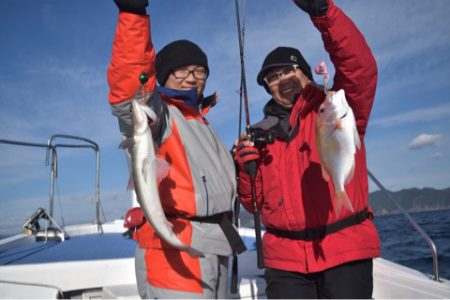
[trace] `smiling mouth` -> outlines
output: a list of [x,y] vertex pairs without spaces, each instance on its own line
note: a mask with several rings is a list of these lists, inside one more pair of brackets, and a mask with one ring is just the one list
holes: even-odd
[[293,87],[287,87],[289,88],[285,88],[281,90],[281,94],[285,95],[290,94],[294,91],[295,91],[295,88]]

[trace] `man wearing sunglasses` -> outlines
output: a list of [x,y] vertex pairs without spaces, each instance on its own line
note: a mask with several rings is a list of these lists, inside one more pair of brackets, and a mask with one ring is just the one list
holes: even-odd
[[[234,162],[227,148],[220,140],[205,118],[206,114],[216,103],[216,94],[204,98],[204,91],[209,72],[207,57],[197,44],[186,40],[177,40],[163,47],[156,55],[151,39],[149,17],[146,13],[147,0],[115,0],[120,12],[108,74],[110,89],[109,99],[113,112],[118,117],[121,134],[126,137],[132,136],[130,108],[133,97],[142,97],[157,116],[157,120],[149,120],[152,133],[159,150],[156,155],[171,164],[168,174],[158,185],[162,206],[175,234],[185,244],[202,253],[201,257],[191,257],[188,253],[167,244],[158,236],[150,224],[143,219],[142,212],[135,209],[128,211],[126,221],[134,232],[133,238],[137,241],[135,264],[139,295],[144,298],[226,298],[228,256],[234,251],[238,253],[246,249],[230,220],[236,189]],[[142,71],[149,75],[143,91],[139,80]]]
[[[255,212],[254,199],[266,231],[263,238],[266,290],[267,298],[372,298],[373,283],[372,272],[372,259],[380,255],[380,241],[372,220],[373,216],[368,205],[368,184],[364,138],[369,116],[374,99],[377,79],[377,69],[375,60],[363,36],[350,19],[330,0],[293,0],[295,4],[309,14],[315,26],[321,33],[325,48],[328,52],[336,70],[332,90],[344,89],[347,99],[355,114],[357,128],[362,145],[356,153],[354,177],[345,187],[355,211],[345,210],[338,215],[334,213],[333,204],[334,193],[332,184],[322,179],[321,164],[315,140],[315,126],[319,107],[325,97],[324,89],[313,82],[311,68],[298,49],[287,47],[278,47],[268,54],[257,77],[258,84],[263,86],[272,97],[264,109],[265,119],[252,126],[252,130],[263,130],[272,134],[275,138],[273,143],[260,144],[257,149],[251,140],[240,139],[234,155],[240,167],[239,178],[239,190],[242,205],[250,212]],[[257,171],[253,182],[247,172],[248,163],[257,160]],[[252,182],[256,191],[256,200],[252,196]]]

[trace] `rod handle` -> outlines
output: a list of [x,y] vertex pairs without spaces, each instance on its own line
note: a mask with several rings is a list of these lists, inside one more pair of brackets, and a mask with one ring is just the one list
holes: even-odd
[[257,266],[260,270],[264,268],[264,262],[262,244],[261,231],[260,218],[260,214],[257,210],[254,213],[254,221],[256,242],[257,256]]

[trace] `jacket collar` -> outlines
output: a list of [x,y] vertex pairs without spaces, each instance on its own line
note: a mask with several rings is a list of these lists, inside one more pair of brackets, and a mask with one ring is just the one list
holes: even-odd
[[213,94],[206,97],[202,97],[197,101],[197,94],[195,89],[190,90],[186,91],[182,90],[177,90],[158,86],[158,91],[162,97],[165,101],[178,107],[179,110],[185,115],[190,116],[195,118],[198,117],[203,118],[209,111],[212,107],[216,105],[217,101],[217,93],[213,93]]
[[198,98],[197,95],[197,90],[194,88],[190,90],[178,90],[159,86],[157,88],[159,92],[171,98],[179,100],[195,109],[199,109],[199,104],[203,102],[202,101],[203,97]]
[[281,106],[272,98],[265,106],[263,111],[264,111],[265,120],[276,117],[275,118],[279,120],[272,126],[271,131],[278,137],[289,141],[292,134],[291,130],[291,126],[289,122],[289,118],[291,113],[291,109],[287,109]]
[[303,89],[301,94],[295,103],[293,109],[287,109],[281,106],[272,98],[265,106],[263,111],[266,119],[270,116],[278,118],[277,126],[273,126],[272,130],[277,136],[289,141],[293,139],[297,135],[299,128],[300,120],[313,110],[317,108],[323,100],[325,96],[323,91],[324,90],[312,83],[308,85]]

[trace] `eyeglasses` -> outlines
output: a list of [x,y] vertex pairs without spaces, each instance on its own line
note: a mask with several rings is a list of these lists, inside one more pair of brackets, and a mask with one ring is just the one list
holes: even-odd
[[192,72],[194,78],[198,80],[202,80],[206,79],[208,75],[207,71],[203,68],[196,68],[192,70],[191,70],[184,68],[180,68],[172,71],[172,75],[173,74],[175,78],[180,79],[187,79]]
[[298,65],[290,65],[285,67],[280,70],[272,72],[265,76],[263,80],[265,81],[268,86],[271,86],[278,83],[281,77],[293,74],[298,67]]

